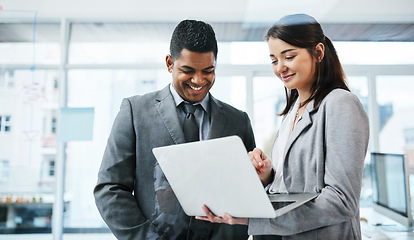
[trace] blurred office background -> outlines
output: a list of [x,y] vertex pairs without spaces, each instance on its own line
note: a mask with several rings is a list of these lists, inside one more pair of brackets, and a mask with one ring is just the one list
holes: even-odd
[[[309,0],[287,1],[276,0],[200,1],[146,1],[132,0],[110,1],[2,0],[0,4],[0,239],[9,234],[16,234],[23,238],[26,234],[42,233],[57,239],[60,233],[78,233],[77,238],[91,239],[96,234],[105,234],[110,239],[114,239],[96,209],[92,193],[97,177],[97,173],[112,123],[118,111],[122,98],[161,89],[172,80],[165,66],[165,57],[169,50],[169,40],[176,23],[187,18],[207,21],[214,27],[219,44],[219,49],[215,85],[211,91],[214,96],[248,113],[252,122],[258,147],[269,151],[280,120],[278,114],[285,101],[283,85],[273,74],[264,35],[269,26],[284,15],[295,13],[306,13],[312,15],[321,23],[326,35],[333,40],[353,92],[358,95],[370,118],[371,135],[369,152],[404,153],[414,166],[414,2],[410,0],[385,1],[381,0]],[[64,108],[93,108],[93,134],[89,140],[58,141],[58,134],[64,131],[59,128],[60,110]],[[369,205],[371,192],[369,176],[364,180],[360,205]],[[83,122],[75,122],[73,131],[82,126]]]

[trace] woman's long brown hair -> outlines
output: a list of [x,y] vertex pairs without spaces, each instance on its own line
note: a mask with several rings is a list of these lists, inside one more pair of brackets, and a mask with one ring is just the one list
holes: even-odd
[[[311,88],[311,96],[300,105],[303,105],[313,100],[314,100],[314,107],[318,107],[324,98],[333,90],[337,88],[343,89],[350,91],[345,80],[345,75],[335,49],[330,39],[324,35],[323,31],[319,23],[311,16],[304,14],[287,15],[281,19],[270,28],[265,36],[267,41],[271,38],[277,38],[294,46],[306,49],[316,62],[315,76],[315,80]],[[286,101],[286,106],[280,115],[286,115],[294,104],[298,97],[298,91],[295,89],[290,90],[285,87]],[[319,58],[319,54],[315,50],[316,45],[320,43],[324,44],[325,48],[324,56],[321,61],[317,61]]]

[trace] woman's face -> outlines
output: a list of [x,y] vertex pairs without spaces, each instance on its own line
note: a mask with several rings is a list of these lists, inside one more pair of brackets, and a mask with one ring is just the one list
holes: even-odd
[[305,48],[300,48],[289,44],[277,38],[270,38],[268,41],[270,56],[272,62],[273,70],[276,76],[280,78],[288,89],[297,89],[299,93],[309,93],[314,80],[315,70],[315,61],[314,59]]

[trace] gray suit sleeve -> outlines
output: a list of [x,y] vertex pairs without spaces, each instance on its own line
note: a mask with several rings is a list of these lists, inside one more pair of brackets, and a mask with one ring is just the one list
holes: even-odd
[[[361,187],[363,164],[365,158],[368,142],[369,134],[368,119],[364,110],[361,104],[355,95],[351,94],[340,94],[328,100],[325,106],[321,106],[318,111],[323,111],[322,118],[320,121],[324,121],[324,130],[319,133],[324,138],[317,138],[320,140],[324,139],[324,142],[317,143],[325,149],[325,158],[320,160],[325,164],[324,172],[319,172],[316,174],[322,174],[324,185],[319,196],[314,200],[292,211],[274,219],[250,219],[249,226],[249,234],[257,235],[262,234],[292,235],[344,222],[355,217],[359,210],[359,199]],[[306,149],[311,149],[319,146],[297,146],[299,151]],[[309,158],[313,156],[302,156],[305,158]]]
[[94,191],[95,202],[102,217],[116,237],[119,239],[146,239],[142,234],[149,225],[135,199],[132,194],[134,187],[135,161],[136,157],[135,150],[135,137],[131,105],[128,99],[124,99],[119,112],[114,122],[106,147],[98,175],[98,181]]

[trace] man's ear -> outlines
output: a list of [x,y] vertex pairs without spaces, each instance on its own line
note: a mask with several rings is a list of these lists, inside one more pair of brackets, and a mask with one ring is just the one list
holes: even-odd
[[170,73],[172,72],[173,65],[173,61],[171,55],[169,54],[167,55],[166,56],[166,64],[167,68]]
[[315,55],[318,62],[321,62],[324,57],[325,47],[323,43],[318,43],[315,47]]

